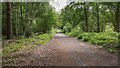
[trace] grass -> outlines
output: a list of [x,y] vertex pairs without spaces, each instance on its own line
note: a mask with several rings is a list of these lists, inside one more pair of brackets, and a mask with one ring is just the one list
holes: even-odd
[[[3,60],[3,64],[5,64],[9,62],[14,61],[14,58],[9,55],[13,53],[17,53],[21,50],[24,50],[26,48],[32,48],[33,46],[40,45],[44,45],[50,41],[54,35],[55,34],[55,30],[53,30],[49,33],[47,33],[36,36],[35,37],[25,38],[13,40],[6,40],[8,41],[7,43],[5,39],[3,42],[3,54],[2,52]],[[12,60],[9,60],[10,59]]]

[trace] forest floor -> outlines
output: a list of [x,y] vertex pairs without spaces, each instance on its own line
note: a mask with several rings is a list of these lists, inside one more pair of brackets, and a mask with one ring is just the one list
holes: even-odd
[[[114,54],[112,54],[101,48],[97,46],[93,46],[89,44],[76,39],[77,38],[73,38],[66,35],[62,33],[57,33],[53,39],[46,45],[35,46],[34,48],[30,49],[23,50],[19,53],[15,54],[12,55],[16,56],[17,54],[18,58],[17,56],[17,61],[16,61],[11,65],[23,66],[27,65],[28,66],[117,66],[118,64],[118,56]],[[10,65],[12,64],[8,64],[6,65]]]

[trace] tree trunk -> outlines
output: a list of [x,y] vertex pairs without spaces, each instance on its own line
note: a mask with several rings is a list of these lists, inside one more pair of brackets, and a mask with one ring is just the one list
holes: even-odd
[[97,30],[98,34],[100,31],[100,27],[99,16],[99,7],[98,3],[96,3],[96,7],[97,17]]
[[20,32],[20,18],[19,20],[20,16],[19,18],[20,7],[18,7],[18,8],[17,12],[18,10],[17,15],[17,23],[16,21],[17,25],[17,28],[15,28],[19,31],[16,32],[18,32],[17,36],[19,36]]
[[85,19],[85,32],[88,32],[88,20],[87,11],[87,7],[85,1],[84,3],[84,7]]
[[[18,13],[16,13],[16,36],[18,36],[18,15],[17,17]],[[17,12],[17,9],[16,10]]]
[[[26,14],[25,19],[26,17],[25,21],[26,25],[25,26],[29,24],[27,24],[28,22],[28,2],[26,2]],[[29,38],[28,33],[28,27],[30,26],[26,27],[25,28],[25,35],[28,39]]]
[[120,23],[119,18],[119,13],[120,11],[119,2],[117,2],[116,13],[116,20],[115,27],[114,28],[116,32],[119,32],[119,28],[120,30],[119,25],[119,21]]
[[27,2],[26,3],[26,19],[25,23],[26,23],[25,31],[25,35],[28,39],[30,37],[31,33],[30,24],[29,17],[28,13],[29,15],[29,11],[28,11],[30,6],[28,5],[31,3]]
[[12,39],[12,23],[11,10],[11,2],[7,2],[6,4],[7,8],[7,39]]
[[[22,25],[19,26],[22,27],[21,29],[23,29],[23,24],[22,12],[22,2],[21,0],[20,11],[21,21]],[[22,30],[22,35],[24,35],[24,30]]]

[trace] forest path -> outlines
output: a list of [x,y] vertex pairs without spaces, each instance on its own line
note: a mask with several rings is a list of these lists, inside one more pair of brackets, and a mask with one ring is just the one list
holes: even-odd
[[109,53],[106,51],[97,47],[98,46],[90,46],[90,45],[86,43],[81,41],[74,38],[72,38],[62,33],[57,33],[54,38],[53,40],[54,42],[55,48],[55,52],[54,52],[52,57],[54,58],[52,60],[55,62],[50,65],[63,66],[113,66],[118,64],[118,57]]
[[34,47],[32,50],[25,50],[23,51],[21,56],[19,56],[20,61],[16,63],[18,64],[15,65],[25,66],[23,65],[36,66],[49,66],[47,65],[52,66],[117,66],[118,64],[118,57],[115,55],[111,54],[104,50],[99,48],[96,46],[92,46],[86,43],[76,39],[68,36],[62,33],[57,33],[55,36],[47,45],[39,46]]

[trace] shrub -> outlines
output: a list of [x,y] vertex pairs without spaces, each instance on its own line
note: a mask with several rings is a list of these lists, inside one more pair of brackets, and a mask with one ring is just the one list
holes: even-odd
[[77,28],[77,27],[73,29],[72,28],[71,32],[68,33],[68,35],[74,37],[78,37],[79,34],[80,36],[83,32],[79,29],[81,28]]
[[70,36],[77,37],[79,39],[83,40],[84,42],[88,42],[95,45],[100,45],[108,49],[108,51],[113,52],[114,52],[118,51],[118,47],[119,49],[120,47],[118,44],[115,43],[118,43],[118,33],[112,31],[108,31],[110,30],[104,32],[98,33],[90,32],[84,33],[86,32],[79,32],[79,30],[75,30],[75,29],[71,31],[68,35]]
[[82,35],[81,34],[77,36],[78,39],[82,39]]
[[70,23],[65,23],[67,24],[63,27],[63,31],[64,33],[69,32],[71,31],[72,27]]

